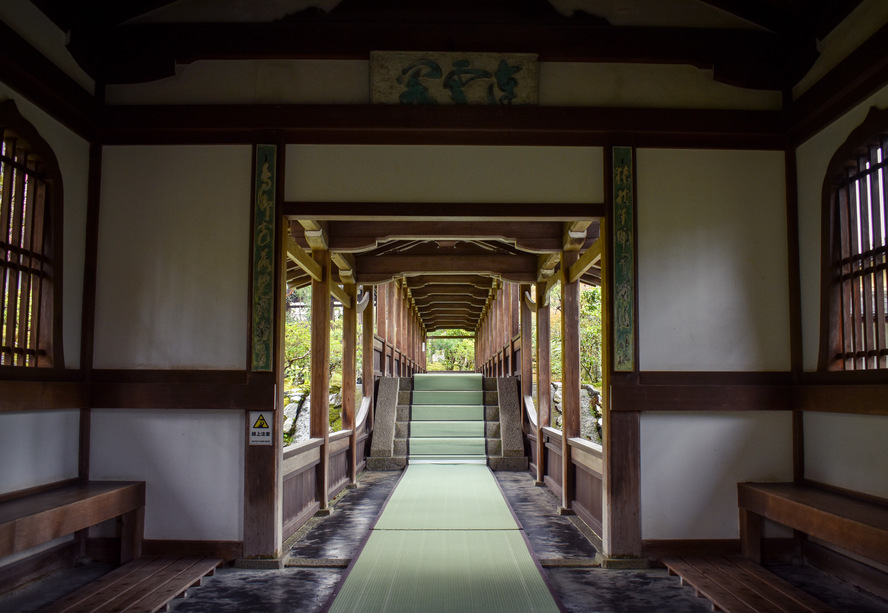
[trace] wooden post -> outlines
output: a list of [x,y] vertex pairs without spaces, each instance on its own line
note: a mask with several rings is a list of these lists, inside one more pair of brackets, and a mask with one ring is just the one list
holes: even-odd
[[[362,315],[362,393],[363,397],[373,397],[375,380],[374,373],[374,363],[375,359],[374,344],[375,337],[374,332],[374,303],[372,294],[375,289],[371,286],[365,286],[365,291],[370,292],[369,301]],[[368,416],[368,425],[372,424],[373,408],[371,404],[371,409]]]
[[520,333],[521,353],[520,365],[522,414],[522,425],[525,424],[524,397],[532,395],[533,377],[533,349],[531,309],[524,298],[526,292],[530,290],[531,285],[520,285],[519,290]]
[[344,284],[343,288],[350,300],[351,306],[343,309],[342,371],[342,428],[353,431],[349,437],[350,445],[349,478],[352,485],[356,484],[357,468],[357,461],[356,457],[357,443],[356,422],[355,418],[356,372],[357,318],[357,286],[353,284]]
[[[567,510],[571,509],[575,489],[574,468],[571,459],[571,450],[568,439],[580,437],[580,361],[579,324],[579,281],[569,282],[566,275],[561,284],[562,312],[561,324],[562,338],[562,509]],[[563,251],[561,257],[561,271],[568,271],[570,267],[579,257],[576,251]]]
[[550,310],[545,293],[546,283],[537,283],[536,289],[537,315],[537,365],[538,373],[537,396],[538,419],[537,442],[537,482],[543,484],[546,472],[546,452],[543,428],[550,426],[551,410],[550,381],[551,377],[550,344]]
[[311,361],[310,408],[310,438],[320,438],[323,442],[320,451],[321,456],[317,476],[317,493],[321,511],[329,510],[328,486],[329,472],[329,377],[330,351],[330,287],[331,265],[329,250],[316,250],[312,252],[313,259],[323,268],[323,281],[312,280]]

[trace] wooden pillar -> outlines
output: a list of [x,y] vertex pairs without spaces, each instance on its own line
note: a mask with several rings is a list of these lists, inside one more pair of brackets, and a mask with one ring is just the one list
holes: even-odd
[[[571,460],[571,450],[568,439],[580,437],[580,354],[579,331],[579,281],[569,282],[565,277],[561,284],[562,312],[561,324],[562,334],[562,508],[566,510],[571,508],[575,488],[574,467]],[[561,271],[568,271],[570,267],[578,258],[578,253],[574,251],[563,251],[561,258]]]
[[[371,286],[365,286],[365,291],[370,293],[368,303],[362,315],[362,396],[372,398],[374,393],[374,385],[375,381],[374,372],[375,353],[374,348],[374,307],[373,294],[374,288]],[[368,417],[368,425],[372,425],[372,418],[374,414],[372,404]]]
[[355,485],[357,473],[357,462],[356,453],[357,449],[356,416],[356,367],[357,331],[357,286],[353,284],[344,284],[343,289],[350,300],[351,306],[343,308],[342,372],[342,428],[353,431],[349,438],[350,444],[349,475],[350,483]]
[[[381,338],[384,344],[387,336],[386,323],[387,301],[387,284],[377,286],[377,333]],[[384,362],[381,366],[380,370],[384,375],[385,371]],[[383,347],[383,359],[385,351]]]
[[620,556],[625,557],[641,557],[640,482],[640,412],[634,411],[614,410],[612,399],[613,354],[613,334],[613,301],[611,289],[613,281],[611,258],[612,248],[610,224],[602,218],[599,235],[605,238],[601,259],[602,283],[602,328],[606,342],[602,342],[603,364],[603,419],[602,523],[603,554],[608,557]]
[[323,281],[312,281],[311,364],[310,407],[310,437],[322,439],[323,443],[320,449],[320,460],[317,479],[317,493],[321,511],[329,509],[328,491],[329,469],[329,378],[330,352],[330,288],[331,266],[330,253],[326,250],[313,250],[312,258],[321,266],[323,273]]
[[551,383],[550,338],[550,310],[547,298],[545,294],[546,283],[537,283],[536,290],[537,314],[537,366],[538,372],[537,395],[538,420],[537,441],[537,481],[543,484],[546,471],[546,453],[544,437],[542,429],[549,426],[551,422],[551,404],[550,387]]
[[533,373],[533,366],[532,313],[531,309],[525,298],[525,293],[530,291],[531,285],[520,285],[519,290],[520,334],[520,369],[522,414],[522,425],[524,424],[525,414],[523,407],[524,398],[532,395]]

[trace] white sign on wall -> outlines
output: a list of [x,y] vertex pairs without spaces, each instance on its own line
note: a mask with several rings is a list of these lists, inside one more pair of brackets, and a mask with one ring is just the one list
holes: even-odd
[[250,432],[249,445],[273,445],[273,429],[271,424],[273,423],[273,412],[267,411],[250,411]]

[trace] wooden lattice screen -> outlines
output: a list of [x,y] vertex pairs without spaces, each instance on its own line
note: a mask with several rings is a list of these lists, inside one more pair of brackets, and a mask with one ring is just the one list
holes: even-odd
[[48,357],[41,333],[41,319],[52,315],[46,313],[46,299],[41,300],[49,279],[50,262],[45,254],[46,235],[44,203],[47,189],[39,158],[29,150],[28,145],[9,130],[0,127],[0,205],[0,298],[2,305],[0,316],[0,366],[32,366],[45,365]]
[[847,164],[845,177],[835,186],[833,201],[834,211],[834,244],[837,250],[839,295],[838,331],[841,337],[840,353],[837,357],[846,370],[868,370],[888,367],[888,297],[885,292],[888,284],[886,233],[886,203],[888,199],[888,135],[881,135]]

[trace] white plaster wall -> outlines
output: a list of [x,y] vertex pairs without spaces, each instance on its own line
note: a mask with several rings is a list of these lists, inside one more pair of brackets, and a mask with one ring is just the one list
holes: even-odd
[[787,481],[792,479],[792,415],[788,412],[732,412],[710,413],[689,412],[685,413],[642,413],[640,428],[641,452],[641,514],[643,539],[730,539],[739,537],[736,483],[746,481]]
[[[107,86],[106,97],[109,104],[202,104],[218,103],[241,104],[368,104],[370,100],[370,67],[368,61],[354,60],[199,60],[188,64],[177,65],[175,76],[143,84]],[[669,108],[780,109],[782,100],[780,93],[734,87],[712,80],[712,71],[684,65],[564,63],[541,62],[539,66],[539,104],[545,106],[600,106]]]
[[816,370],[818,360],[821,276],[821,232],[822,188],[828,164],[838,148],[855,128],[861,124],[872,107],[888,108],[888,85],[798,147],[797,151],[800,258],[804,368],[808,371]]
[[57,158],[62,175],[64,196],[63,281],[61,288],[63,295],[63,342],[66,368],[78,368],[80,359],[82,303],[89,159],[89,143],[52,118],[15,91],[0,82],[0,101],[13,99],[20,113],[33,125],[52,148]]
[[248,146],[156,146],[148,147],[106,147],[104,154],[97,275],[95,362],[96,368],[158,368],[241,369],[245,368],[248,316],[251,150]]
[[788,277],[783,154],[779,152],[642,149],[637,151],[639,360],[641,370],[776,371],[789,369],[789,346]]
[[146,480],[147,500],[145,522],[145,538],[183,540],[243,540],[243,513],[244,413],[238,411],[187,410],[93,410],[90,458],[93,479]]
[[328,145],[288,145],[286,160],[286,199],[306,201],[407,202],[428,203],[445,202],[480,202],[591,203],[603,201],[602,149],[575,147],[516,147]]
[[79,424],[79,410],[52,410],[46,411],[0,413],[0,467],[0,494],[29,488],[78,476]]
[[882,416],[811,412],[804,413],[805,476],[810,479],[888,499],[888,477],[886,473],[888,462],[888,417]]

